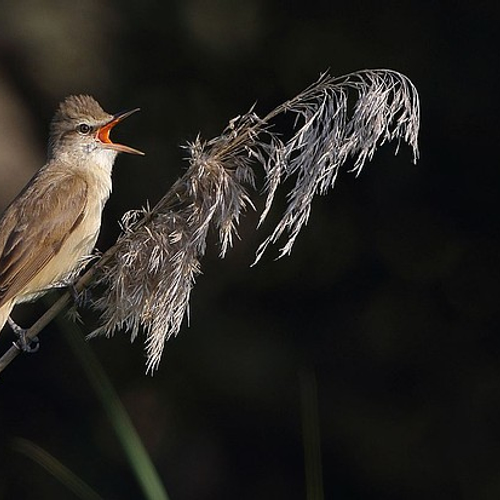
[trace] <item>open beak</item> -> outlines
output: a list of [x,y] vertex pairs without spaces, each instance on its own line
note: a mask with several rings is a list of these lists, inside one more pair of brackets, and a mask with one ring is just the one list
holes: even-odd
[[96,136],[97,140],[101,142],[104,147],[116,150],[116,151],[140,155],[145,155],[143,152],[125,145],[120,144],[112,142],[110,138],[110,133],[113,128],[119,123],[129,116],[136,112],[140,110],[140,108],[136,108],[129,111],[122,112],[115,114],[109,122],[98,129]]

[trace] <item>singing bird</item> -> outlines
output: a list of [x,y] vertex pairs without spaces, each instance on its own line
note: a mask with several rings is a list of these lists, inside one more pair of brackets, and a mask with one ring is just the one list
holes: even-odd
[[47,162],[37,173],[8,207],[0,218],[0,331],[8,321],[14,331],[20,338],[19,347],[29,350],[24,337],[24,330],[9,317],[16,303],[32,300],[52,287],[66,280],[81,268],[82,263],[91,255],[100,230],[102,211],[112,189],[112,169],[116,156],[120,152],[143,155],[139,150],[110,141],[111,129],[138,109],[111,115],[105,112],[95,99],[87,95],[69,96],[61,103],[51,123]]

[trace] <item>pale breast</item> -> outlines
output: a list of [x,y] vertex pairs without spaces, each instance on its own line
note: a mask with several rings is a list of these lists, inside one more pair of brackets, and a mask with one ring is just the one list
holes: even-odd
[[[21,294],[28,297],[35,295],[41,291],[46,290],[55,284],[62,281],[80,268],[80,267],[92,253],[94,247],[99,233],[100,223],[100,217],[98,220],[84,219],[80,225],[76,228],[61,247],[59,251],[30,282]],[[24,296],[21,301],[26,299]]]
[[68,236],[57,253],[26,286],[17,301],[19,302],[31,299],[42,291],[46,291],[52,286],[70,277],[82,267],[93,252],[100,230],[103,207],[110,193],[106,189],[102,189],[98,196],[90,196],[81,219]]

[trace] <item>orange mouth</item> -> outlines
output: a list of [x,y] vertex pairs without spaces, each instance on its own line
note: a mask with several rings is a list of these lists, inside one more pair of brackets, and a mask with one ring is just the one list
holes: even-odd
[[110,122],[99,128],[96,135],[97,140],[101,142],[104,147],[115,150],[121,152],[130,153],[128,154],[146,155],[141,151],[136,149],[122,144],[112,142],[110,138],[110,134],[112,129],[119,123],[132,114],[140,110],[137,108],[132,110],[115,114]]

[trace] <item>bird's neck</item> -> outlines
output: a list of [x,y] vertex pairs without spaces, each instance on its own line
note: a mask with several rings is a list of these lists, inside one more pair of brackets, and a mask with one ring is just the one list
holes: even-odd
[[112,189],[112,170],[115,159],[117,155],[116,151],[104,149],[98,149],[89,154],[83,155],[76,155],[73,153],[69,153],[62,151],[56,157],[52,159],[51,163],[58,166],[68,175],[77,175],[83,177],[89,185],[91,189],[103,203],[108,199]]

